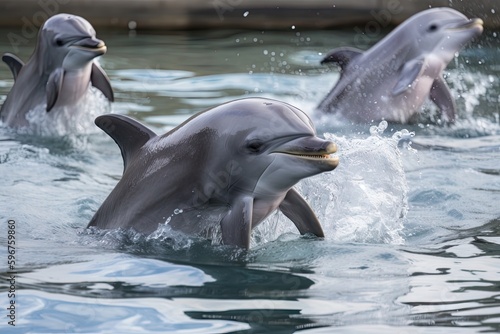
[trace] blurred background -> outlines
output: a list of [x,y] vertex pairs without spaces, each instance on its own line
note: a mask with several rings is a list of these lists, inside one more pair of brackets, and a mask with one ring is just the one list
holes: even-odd
[[415,13],[430,7],[446,6],[455,8],[469,17],[479,17],[484,20],[486,27],[498,27],[500,23],[500,1],[494,0],[463,1],[457,0],[272,0],[185,0],[181,1],[167,0],[1,0],[0,5],[0,27],[19,27],[28,32],[33,26],[38,27],[50,16],[60,12],[67,12],[85,17],[97,29],[106,27],[121,29],[177,29],[236,28],[259,29],[289,29],[292,25],[300,29],[330,28],[363,23],[373,21],[383,26],[398,24]]

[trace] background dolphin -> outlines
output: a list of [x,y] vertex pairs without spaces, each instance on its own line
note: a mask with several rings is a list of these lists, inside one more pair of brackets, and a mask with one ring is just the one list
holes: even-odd
[[15,82],[0,110],[0,117],[4,124],[14,127],[20,127],[28,125],[26,114],[38,105],[46,104],[46,112],[59,107],[75,105],[84,95],[87,91],[90,83],[101,91],[110,101],[114,100],[112,88],[104,71],[93,59],[105,53],[106,47],[103,41],[96,38],[95,31],[88,21],[80,17],[68,14],[58,14],[48,19],[40,30],[35,51],[25,65],[15,55],[5,54],[2,58],[9,66],[14,77]]
[[302,197],[292,188],[299,180],[323,172],[333,170],[338,164],[338,157],[329,155],[337,150],[335,144],[317,137],[310,119],[300,110],[292,106],[275,100],[252,98],[230,102],[198,114],[164,135],[158,136],[139,123],[127,117],[114,114],[99,116],[95,123],[114,139],[120,147],[124,161],[124,175],[87,225],[105,229],[132,228],[139,232],[150,233],[166,222],[173,228],[187,233],[210,238],[222,234],[222,243],[249,248],[251,230],[261,222],[278,207],[296,226],[301,233],[312,233],[320,237],[324,236],[321,226],[312,210]]
[[366,52],[348,47],[338,48],[330,51],[321,63],[338,63],[341,68],[341,76],[338,82],[319,105],[318,110],[329,113],[336,113],[354,122],[367,122],[385,120],[392,122],[409,123],[417,113],[428,95],[441,111],[444,121],[453,122],[456,116],[456,109],[453,97],[441,73],[455,55],[468,41],[482,33],[482,19],[469,19],[459,12],[450,8],[435,8],[418,13],[407,20]]

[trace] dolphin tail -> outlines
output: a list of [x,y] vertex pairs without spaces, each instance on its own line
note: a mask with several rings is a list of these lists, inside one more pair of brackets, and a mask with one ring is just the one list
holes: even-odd
[[111,114],[101,115],[95,119],[95,124],[110,136],[117,144],[120,148],[124,162],[124,170],[127,168],[128,164],[137,151],[147,142],[152,138],[156,137],[156,134],[151,130],[137,121],[133,120],[133,119],[123,115]]
[[15,80],[16,80],[19,74],[19,73],[24,65],[23,61],[15,55],[10,53],[5,53],[2,57],[2,59],[9,67],[13,75],[14,79]]
[[287,193],[279,208],[283,213],[286,216],[293,222],[301,234],[311,233],[319,237],[324,237],[324,233],[319,221],[312,209],[301,195],[297,191],[292,188]]
[[91,78],[90,78],[92,85],[101,91],[109,101],[114,102],[114,95],[109,79],[104,71],[97,63],[93,62],[92,63]]

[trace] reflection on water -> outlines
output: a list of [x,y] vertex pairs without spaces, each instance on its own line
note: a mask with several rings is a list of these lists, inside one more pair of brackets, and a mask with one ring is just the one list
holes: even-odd
[[[500,175],[499,74],[496,34],[486,31],[480,43],[473,44],[456,58],[444,73],[459,106],[459,119],[456,125],[444,127],[424,123],[411,126],[390,125],[383,131],[370,132],[370,126],[340,124],[314,113],[314,108],[340,75],[317,64],[326,50],[353,42],[353,31],[268,32],[253,31],[187,32],[130,36],[106,32],[97,33],[110,48],[100,62],[110,76],[117,102],[111,106],[113,112],[134,116],[163,133],[196,112],[231,99],[250,96],[261,96],[283,100],[299,107],[313,116],[319,133],[339,143],[340,168],[307,180],[298,186],[320,218],[327,234],[325,240],[299,236],[290,222],[280,214],[273,215],[253,233],[252,248],[248,253],[167,232],[149,238],[126,231],[98,232],[83,229],[122,174],[122,161],[118,148],[106,135],[89,126],[88,119],[77,123],[65,137],[31,136],[0,128],[0,220],[15,219],[19,243],[17,287],[18,323],[14,330],[1,320],[1,333],[31,332],[38,333],[136,333],[141,332],[238,333],[331,333],[340,332],[387,333],[500,331],[499,267],[500,243]],[[0,65],[0,99],[4,99],[13,81],[7,67]],[[7,305],[8,275],[5,264],[0,265],[0,305]],[[4,30],[0,35],[0,50],[11,51]],[[21,47],[20,58],[27,59],[33,46]],[[6,244],[6,232],[1,228],[0,243]],[[77,135],[79,126],[87,127],[88,133]],[[6,249],[2,247],[0,257],[6,258]]]

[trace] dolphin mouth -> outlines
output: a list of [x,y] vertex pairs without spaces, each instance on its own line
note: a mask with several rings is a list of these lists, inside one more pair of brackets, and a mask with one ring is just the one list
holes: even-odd
[[104,41],[93,38],[86,38],[70,46],[73,48],[99,53],[105,53],[107,50],[107,48],[104,42]]
[[332,169],[337,167],[339,163],[339,157],[331,154],[337,153],[337,145],[332,142],[326,142],[326,144],[320,146],[319,148],[308,145],[300,148],[298,147],[283,148],[272,153],[278,153],[286,155],[303,160],[313,162],[317,162],[324,163],[332,168]]
[[448,30],[456,31],[459,30],[466,30],[470,29],[479,28],[483,29],[483,25],[484,23],[482,19],[478,18],[473,18],[464,23],[454,27],[449,28]]

